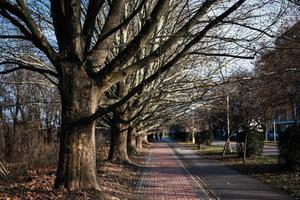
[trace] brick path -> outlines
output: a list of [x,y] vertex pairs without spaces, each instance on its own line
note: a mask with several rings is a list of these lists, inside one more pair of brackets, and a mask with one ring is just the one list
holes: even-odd
[[153,143],[148,159],[144,167],[141,175],[139,179],[135,193],[135,199],[175,200],[194,200],[199,199],[203,200],[208,199],[204,191],[197,181],[193,177],[186,169],[170,147],[169,147],[167,143]]

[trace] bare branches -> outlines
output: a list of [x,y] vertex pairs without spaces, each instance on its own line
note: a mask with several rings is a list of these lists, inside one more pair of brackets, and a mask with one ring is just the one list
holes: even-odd
[[291,2],[299,6],[300,6],[300,0],[288,0]]
[[25,36],[19,35],[0,35],[0,39],[17,39],[28,40]]
[[13,61],[3,61],[5,62],[1,62],[0,65],[9,65],[11,64],[19,66],[17,67],[16,67],[2,71],[1,70],[0,74],[7,74],[15,71],[22,70],[28,70],[39,73],[44,74],[48,74],[54,77],[58,78],[58,74],[55,72],[51,70],[47,69],[43,69],[35,67],[31,65],[26,64],[21,62]]
[[137,52],[147,41],[151,35],[155,30],[155,28],[168,7],[169,4],[169,0],[159,0],[155,6],[155,7],[152,12],[150,17],[144,24],[144,25],[141,30],[135,38],[127,45],[125,49],[120,52],[113,60],[97,73],[97,77],[96,78],[102,82],[101,85],[104,82],[111,81],[106,79],[111,79],[112,77],[110,76],[112,71],[116,70],[120,70]]
[[[139,5],[126,19],[122,20],[122,22],[116,26],[114,27],[110,30],[101,34],[96,43],[94,48],[95,48],[110,36],[117,32],[117,31],[121,30],[121,28],[128,24],[136,15],[140,12],[147,0],[143,0]],[[94,52],[94,50],[91,50],[89,54],[93,54]]]
[[265,31],[267,30],[264,30],[250,26],[246,24],[242,24],[235,21],[227,21],[225,20],[222,22],[232,24],[244,27],[249,29],[254,30],[258,32],[263,33],[263,34],[268,36],[272,38],[276,37],[275,36],[267,32]]
[[[105,40],[98,38],[98,39],[92,50],[91,50],[89,54],[88,63],[96,67],[101,65],[104,63],[109,52],[108,50],[110,50],[113,44],[113,35],[108,36]],[[113,1],[111,6],[110,7],[107,19],[106,19],[103,29],[102,27],[102,32],[105,33],[109,32],[119,24],[120,24],[122,18],[123,18],[125,11],[125,2],[124,0],[121,0],[117,1]]]
[[[245,0],[240,0],[223,13],[217,17],[213,20],[207,25],[201,31],[197,33],[193,39],[186,44],[182,50],[178,53],[166,64],[159,69],[158,73],[162,73],[166,71],[173,66],[182,58],[187,55],[189,50],[201,40],[207,33],[209,31],[220,22],[223,20],[242,5]],[[105,80],[106,82],[109,81],[112,85],[122,79],[122,77],[125,77],[145,66],[154,59],[156,59],[158,55],[156,56],[152,54],[150,54],[150,55],[134,63],[123,70],[118,71],[116,72],[111,75],[109,80]],[[153,76],[151,81],[156,80]],[[160,74],[156,74],[155,77],[156,77]],[[102,69],[101,71],[105,74]],[[110,70],[112,70],[111,67]]]
[[[0,0],[1,15],[22,32],[0,37],[4,40],[15,39],[19,40],[28,39],[37,47],[42,50],[51,61],[55,60],[54,66],[57,72],[40,66],[30,66],[14,63],[19,66],[0,72],[4,74],[23,69],[34,71],[43,74],[53,83],[57,82],[51,78],[61,78],[70,73],[70,81],[77,72],[84,74],[77,79],[85,79],[97,89],[96,93],[100,103],[99,109],[89,116],[84,116],[86,121],[93,120],[111,111],[116,107],[128,102],[131,98],[146,91],[148,95],[163,82],[163,78],[158,80],[163,75],[168,81],[167,73],[182,61],[182,66],[177,68],[178,73],[173,73],[173,77],[179,76],[186,77],[180,72],[187,65],[191,65],[188,60],[197,58],[203,60],[207,57],[226,57],[238,59],[252,59],[257,55],[251,44],[259,36],[241,36],[237,33],[230,34],[230,27],[240,27],[256,31],[261,34],[272,36],[267,30],[254,27],[246,21],[252,17],[252,8],[247,5],[233,16],[229,16],[247,1],[243,0],[228,1],[206,0],[200,2],[188,1],[172,1],[160,0],[153,2],[145,0],[131,1],[115,1],[93,0],[81,1],[77,0],[67,1],[52,0],[49,5],[52,19],[46,21],[53,25],[56,37],[53,34],[53,29],[47,39],[54,38],[53,46],[58,45],[59,51],[52,54],[48,47],[51,47],[42,32],[27,3],[23,0],[18,0],[16,4],[6,0]],[[117,97],[118,101],[109,106],[103,107],[108,104],[102,96],[115,85],[129,76],[133,76],[132,82],[125,82],[129,91]],[[182,82],[180,86],[191,91],[194,86]],[[252,4],[260,7],[265,6],[267,2]],[[181,88],[177,88],[173,93],[182,92]],[[224,47],[229,43],[234,47]],[[256,19],[260,15],[253,15]],[[169,97],[166,101],[171,101]]]
[[95,24],[96,18],[99,13],[100,10],[105,2],[105,0],[99,0],[101,1],[95,0],[90,0],[88,5],[87,12],[83,27],[82,31],[82,35],[85,41],[85,51],[88,51],[89,47],[90,47],[92,35],[95,28]]
[[255,55],[251,56],[245,56],[237,55],[222,53],[210,53],[200,52],[196,52],[192,51],[194,52],[190,52],[187,54],[194,55],[199,55],[208,56],[219,57],[217,56],[224,57],[229,57],[233,58],[246,59],[254,59],[255,57]]
[[[56,53],[48,41],[34,21],[24,1],[21,0],[17,2],[20,6],[20,8],[15,5],[12,4],[5,0],[0,0],[0,11],[1,15],[10,21],[20,29],[20,30],[24,35],[26,37],[30,40],[41,50],[46,54],[53,64],[55,64],[57,55]],[[18,20],[8,13],[9,12],[18,17],[26,26],[25,28]]]
[[[171,36],[164,44],[160,45],[157,49],[145,58],[141,60],[140,60],[134,65],[131,68],[129,67],[122,71],[121,73],[125,75],[126,76],[137,70],[142,66],[148,65],[150,63],[154,61],[160,56],[168,51],[177,42],[195,25],[196,25],[199,18],[203,16],[210,7],[212,5],[217,1],[214,0],[206,0],[202,5],[194,16],[178,31],[172,35]],[[131,56],[126,60],[122,59],[122,63],[114,63],[114,61],[113,61],[109,64],[102,70],[98,72],[98,73],[100,77],[108,73],[108,69],[111,71],[116,71],[121,69],[123,65],[124,66]],[[129,52],[134,55],[135,51],[133,51],[128,48],[126,48],[118,55],[125,56],[124,52]],[[137,40],[140,38],[137,38],[131,42],[134,45],[138,44]],[[145,33],[144,34],[142,31],[138,34],[144,37]],[[115,58],[115,62],[120,58],[117,58],[119,57]],[[145,26],[148,25],[149,24],[145,24]],[[117,76],[112,76],[115,77]]]
[[9,174],[9,172],[4,166],[0,160],[0,177],[4,178],[8,178]]

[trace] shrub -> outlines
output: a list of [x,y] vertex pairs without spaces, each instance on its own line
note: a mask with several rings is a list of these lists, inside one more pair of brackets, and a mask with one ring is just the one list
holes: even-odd
[[279,139],[279,151],[280,149],[279,161],[284,163],[289,169],[294,169],[299,170],[300,168],[300,127],[298,126],[292,126],[280,134]]
[[173,139],[180,141],[186,141],[188,139],[189,133],[187,132],[176,132],[172,134]]
[[237,137],[238,148],[237,149],[240,156],[243,156],[244,154],[244,147],[246,136],[247,136],[246,155],[248,157],[255,155],[262,155],[264,143],[264,134],[255,130],[248,130],[246,131],[238,132]]
[[212,143],[213,137],[213,132],[210,130],[203,130],[203,131],[196,133],[195,138],[197,144],[203,144],[210,145]]

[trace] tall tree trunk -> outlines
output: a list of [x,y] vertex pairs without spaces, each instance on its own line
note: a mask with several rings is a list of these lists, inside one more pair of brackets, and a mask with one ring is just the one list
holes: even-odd
[[95,139],[95,124],[94,123],[81,127],[74,127],[62,126],[60,141],[60,148],[57,175],[55,183],[55,187],[58,188],[63,186],[71,190],[76,189],[88,188],[95,189],[100,189],[97,182],[96,177],[96,162]]
[[132,148],[136,149],[136,138],[134,130],[134,128],[128,128],[127,141],[127,145],[132,147]]
[[[64,187],[70,190],[81,189],[94,189],[99,190],[99,188],[96,177],[96,162],[95,129],[95,122],[84,123],[80,123],[81,118],[89,116],[94,113],[97,107],[99,94],[97,92],[98,90],[88,78],[84,70],[78,66],[68,65],[64,67],[65,70],[63,79],[60,80],[60,89],[62,108],[62,120],[60,138],[60,147],[56,181],[55,182],[55,187],[58,188]],[[74,124],[74,121],[79,122]]]
[[119,113],[115,112],[114,111],[113,116],[110,126],[111,126],[111,142],[109,155],[108,160],[113,162],[120,163],[129,162],[129,160],[127,150],[127,130],[126,132],[125,127],[120,121],[120,117]]
[[143,136],[138,136],[137,139],[137,149],[141,150],[143,147],[143,139],[144,141]]

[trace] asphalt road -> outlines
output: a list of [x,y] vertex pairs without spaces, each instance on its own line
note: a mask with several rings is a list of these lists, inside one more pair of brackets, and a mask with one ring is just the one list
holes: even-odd
[[204,156],[199,155],[195,151],[185,148],[181,147],[174,143],[169,143],[169,145],[176,154],[178,158],[185,166],[190,173],[195,177],[202,181],[218,199],[223,200],[290,200],[294,199],[286,193],[278,190],[251,177],[243,174],[227,166],[223,165],[219,162]]

